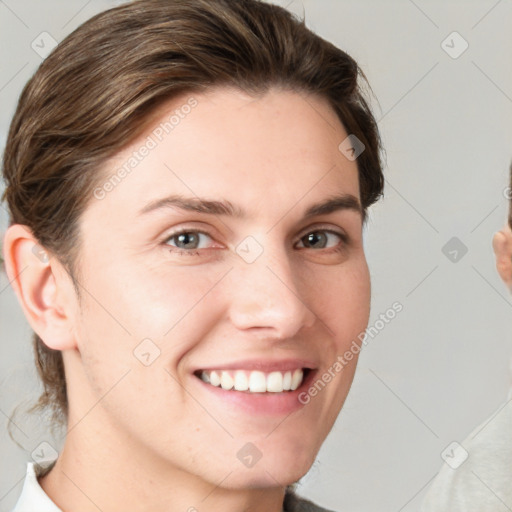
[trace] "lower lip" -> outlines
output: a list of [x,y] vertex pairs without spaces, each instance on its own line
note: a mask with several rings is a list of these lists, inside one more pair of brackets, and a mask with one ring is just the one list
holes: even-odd
[[224,390],[223,388],[214,386],[205,382],[193,374],[193,379],[199,383],[207,392],[232,406],[237,410],[242,410],[248,413],[253,414],[282,415],[289,414],[301,408],[305,405],[299,401],[299,395],[307,390],[318,370],[310,370],[300,386],[295,391],[255,393],[243,392],[232,390]]

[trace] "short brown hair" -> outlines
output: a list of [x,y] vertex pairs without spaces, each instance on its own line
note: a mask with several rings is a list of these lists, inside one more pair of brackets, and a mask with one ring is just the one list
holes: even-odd
[[[257,0],[138,0],[100,13],[83,24],[63,40],[43,62],[24,88],[11,124],[3,160],[3,175],[7,186],[5,194],[12,222],[28,226],[41,246],[61,261],[73,280],[78,295],[80,240],[78,221],[93,196],[93,191],[103,179],[98,170],[105,161],[142,133],[150,117],[162,103],[181,93],[199,91],[218,86],[231,86],[253,95],[264,93],[271,85],[326,98],[348,133],[356,136],[366,147],[357,160],[363,212],[381,196],[383,189],[380,136],[366,96],[369,84],[357,63],[346,53],[309,30],[304,23],[283,8]],[[67,420],[68,405],[62,353],[49,349],[35,333],[33,339],[37,368],[45,390],[32,410],[50,408],[53,421],[62,424]]]

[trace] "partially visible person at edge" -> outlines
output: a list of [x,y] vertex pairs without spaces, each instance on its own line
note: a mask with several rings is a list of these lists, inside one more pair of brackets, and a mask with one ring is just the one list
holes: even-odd
[[2,165],[11,222],[3,240],[6,272],[35,337],[36,362],[45,390],[37,406],[53,408],[54,420],[66,423],[68,433],[53,465],[30,464],[15,511],[134,511],[265,512],[326,510],[296,494],[297,482],[308,472],[340,412],[353,380],[357,356],[340,361],[367,328],[370,308],[370,277],[361,238],[368,208],[383,194],[381,143],[363,72],[349,55],[318,36],[284,8],[255,0],[138,0],[98,14],[78,28],[55,48],[23,89],[10,129]]
[[[501,404],[492,415],[470,433],[460,446],[454,446],[452,464],[445,463],[429,489],[422,503],[422,512],[504,512],[512,510],[512,382],[505,403]],[[512,292],[512,200],[509,204],[508,220],[503,228],[494,235],[492,242],[498,273],[510,292]],[[510,169],[510,190],[512,190],[512,163]]]

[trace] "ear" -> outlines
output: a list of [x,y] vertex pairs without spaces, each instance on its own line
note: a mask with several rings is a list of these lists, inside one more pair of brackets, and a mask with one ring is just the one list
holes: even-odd
[[510,290],[512,291],[512,232],[508,226],[508,225],[496,233],[495,234],[492,242],[496,260],[496,267],[501,278]]
[[13,224],[7,229],[4,239],[4,256],[6,272],[10,283],[18,299],[29,324],[49,348],[57,350],[64,350],[76,347],[73,325],[73,309],[77,302],[70,277],[59,262],[40,246],[28,227],[20,224]]

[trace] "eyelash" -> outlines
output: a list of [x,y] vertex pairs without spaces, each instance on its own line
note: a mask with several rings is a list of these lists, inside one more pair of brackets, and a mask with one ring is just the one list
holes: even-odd
[[[328,229],[317,228],[304,234],[299,240],[300,241],[307,236],[314,233],[318,233],[322,232],[337,235],[341,240],[343,242],[334,248],[326,249],[320,249],[317,251],[323,251],[328,253],[338,253],[343,251],[349,242],[349,238],[346,234]],[[203,234],[213,239],[213,238],[208,232],[191,229],[183,229],[167,236],[162,242],[168,246],[167,242],[183,234]],[[189,249],[191,250],[177,248],[171,246],[170,252],[177,255],[194,256],[200,255],[200,251],[205,249]]]

